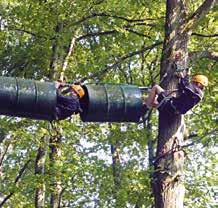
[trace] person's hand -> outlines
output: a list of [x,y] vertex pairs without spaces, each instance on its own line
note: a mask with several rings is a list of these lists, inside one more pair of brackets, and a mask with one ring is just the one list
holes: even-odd
[[55,81],[55,85],[56,89],[58,89],[64,86],[64,83],[59,80],[57,81]]
[[191,71],[190,68],[187,68],[186,71],[186,75],[190,76],[191,75]]
[[184,71],[180,72],[175,72],[175,75],[180,78],[184,78],[185,77],[184,72]]
[[189,68],[186,69],[182,70],[184,71],[180,71],[175,73],[177,77],[181,78],[185,78],[186,76],[190,76],[191,73]]

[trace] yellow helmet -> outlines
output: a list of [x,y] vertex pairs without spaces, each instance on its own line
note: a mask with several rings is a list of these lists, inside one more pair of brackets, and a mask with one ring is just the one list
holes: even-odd
[[85,92],[84,89],[80,86],[82,85],[72,85],[72,88],[81,99],[85,94]]
[[196,82],[201,84],[206,87],[207,85],[208,87],[208,78],[206,76],[202,75],[196,75],[192,77],[192,82]]

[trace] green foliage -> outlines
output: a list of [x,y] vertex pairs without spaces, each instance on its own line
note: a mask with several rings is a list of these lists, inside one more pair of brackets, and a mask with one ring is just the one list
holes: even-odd
[[210,208],[215,207],[216,202],[214,197],[216,193],[217,182],[216,171],[217,157],[216,159],[217,150],[213,147],[207,147],[202,150],[202,145],[198,144],[190,150],[189,157],[191,158],[192,162],[188,160],[187,166],[187,170],[186,174],[188,179],[186,182],[187,192],[186,190],[185,207],[191,207],[195,208],[206,207]]
[[[71,40],[77,34],[74,49],[68,61],[68,67],[64,73],[69,83],[87,76],[85,83],[107,82],[114,83],[129,83],[144,86],[148,86],[159,82],[159,73],[162,45],[146,50],[144,48],[164,39],[165,1],[119,0],[109,0],[105,1],[97,0],[65,0],[61,1],[55,0],[11,0],[0,2],[0,65],[1,75],[22,77],[36,79],[52,79],[48,74],[53,73],[53,78],[59,78],[65,58],[68,52]],[[52,166],[49,158],[50,150],[48,143],[51,137],[58,133],[47,122],[5,117],[0,118],[0,158],[4,157],[0,167],[0,203],[7,194],[14,193],[7,202],[4,207],[34,207],[35,190],[45,185],[45,207],[49,207],[50,195],[53,190],[53,182],[58,178],[61,182],[63,190],[61,201],[63,207],[97,207],[101,208],[112,207],[120,208],[127,207],[134,207],[147,208],[152,207],[153,201],[150,179],[153,170],[148,164],[149,154],[147,145],[157,137],[157,114],[154,112],[149,122],[153,123],[149,130],[146,126],[134,124],[98,124],[82,123],[76,115],[71,121],[62,121],[55,124],[61,132],[61,142],[59,146],[61,150],[61,154]],[[204,154],[200,154],[197,161],[192,165],[195,154],[189,153],[191,159],[187,165],[187,186],[186,207],[210,207],[211,194],[206,194],[215,183],[213,176],[215,159],[209,150],[217,143],[216,132],[212,131],[217,128],[217,116],[214,110],[217,102],[217,91],[216,86],[217,74],[216,70],[217,64],[214,60],[200,59],[190,63],[193,73],[201,72],[206,74],[210,80],[210,85],[206,93],[204,102],[194,110],[195,114],[186,115],[186,123],[192,133],[198,133],[199,137],[192,140],[196,143],[201,143]],[[189,51],[216,50],[215,38],[196,36],[192,35],[189,44]],[[215,34],[216,30],[215,10],[203,18],[194,33]],[[35,162],[39,147],[45,148],[45,170],[43,174],[35,174]],[[119,171],[119,177],[114,176],[111,150],[111,146],[119,145],[120,162],[116,164]],[[20,171],[28,160],[31,160],[18,183],[14,182]],[[190,13],[200,5],[201,1],[190,2],[189,9]],[[51,66],[54,56],[54,48],[56,48],[54,72]],[[202,173],[198,173],[199,167],[203,168]],[[119,184],[114,181],[119,178]]]

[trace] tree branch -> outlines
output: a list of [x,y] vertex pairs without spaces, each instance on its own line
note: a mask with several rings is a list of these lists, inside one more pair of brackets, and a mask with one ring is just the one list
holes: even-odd
[[207,37],[211,38],[215,37],[218,37],[218,34],[211,34],[209,35],[196,33],[192,33],[192,36]]
[[47,36],[43,36],[38,34],[31,31],[26,30],[21,28],[17,28],[12,26],[3,26],[6,28],[11,31],[14,31],[28,34],[36,38],[45,39],[45,40],[50,39],[54,39]]
[[218,61],[218,53],[214,52],[206,51],[192,51],[194,52],[190,52],[189,57],[190,61],[193,61],[191,62],[198,60],[196,59],[207,58],[213,60]]
[[[21,178],[28,166],[28,164],[29,164],[31,160],[28,160],[20,170],[14,181],[14,184],[17,184]],[[12,191],[3,199],[4,200],[0,203],[0,207],[1,207],[6,203],[9,198],[10,200],[10,197],[16,192]]]
[[4,158],[9,148],[10,144],[7,144],[5,149],[0,159],[0,168],[2,166]]
[[[203,136],[196,140],[191,142],[191,143],[186,144],[182,145],[182,148],[185,148],[195,145],[195,144],[200,142],[204,137],[212,135],[217,133],[218,131],[217,127],[216,129],[211,130],[210,132],[206,132]],[[195,133],[190,135],[189,136],[188,138],[190,139],[196,137],[200,136],[199,135]]]
[[62,66],[62,70],[60,76],[60,80],[62,80],[63,82],[64,78],[64,74],[67,68],[70,57],[72,54],[74,50],[76,44],[77,36],[80,30],[81,29],[77,29],[71,40],[71,42],[69,46],[68,51],[64,59]]
[[88,33],[77,38],[76,40],[79,41],[83,39],[87,39],[86,38],[97,36],[108,35],[110,35],[118,32],[115,30],[107,30],[109,31],[98,32],[92,33]]
[[82,18],[82,19],[75,22],[74,21],[74,25],[77,25],[86,21],[92,18],[97,17],[107,17],[116,19],[120,19],[130,23],[139,22],[149,21],[153,21],[157,20],[164,19],[163,15],[162,17],[152,18],[136,19],[131,19],[121,16],[105,13],[94,13],[94,12],[90,15]]
[[188,32],[192,30],[194,26],[198,23],[201,18],[207,14],[210,10],[211,9],[214,7],[217,0],[205,0],[201,5],[187,20],[183,26],[183,33],[186,32]]
[[133,22],[137,22],[152,21],[162,19],[165,17],[161,16],[163,17],[152,18],[136,19],[130,19],[122,16],[114,15],[106,13],[93,13],[93,15],[100,17],[108,17],[118,19],[120,19],[130,23]]
[[131,33],[133,33],[137,35],[142,37],[146,37],[150,39],[151,39],[151,36],[149,36],[139,32],[132,29],[125,28],[125,30],[126,30]]
[[145,47],[144,47],[140,50],[132,52],[119,58],[118,59],[116,62],[108,66],[107,66],[102,70],[92,74],[91,75],[78,80],[77,82],[81,83],[85,81],[85,80],[92,79],[96,77],[102,76],[103,75],[110,70],[114,68],[127,59],[139,54],[147,50],[155,48],[157,46],[162,44],[163,42],[164,41],[161,41],[157,42],[152,45]]
[[157,46],[162,44],[163,42],[164,41],[161,41],[157,42],[149,46],[145,47],[144,47],[140,50],[132,52],[119,58],[118,58],[116,62],[112,64],[107,66],[102,70],[92,74],[91,75],[78,80],[77,82],[81,83],[85,81],[85,80],[92,79],[96,77],[102,76],[103,75],[110,70],[114,68],[127,59],[139,54],[147,50],[155,48]]
[[[130,23],[134,23],[135,24],[130,26],[143,25],[152,27],[156,25],[154,24],[148,24],[144,23],[144,21],[148,21],[157,20],[164,18],[165,17],[154,18],[136,19],[130,19],[120,16],[112,15],[105,13],[93,13],[92,15],[85,17],[73,24],[75,24],[75,25],[83,22],[91,18],[96,17],[110,17],[114,18],[121,19]],[[9,27],[10,26],[6,27],[10,30],[13,30],[18,32],[22,32],[30,35],[37,38],[47,39],[51,40],[55,39],[54,37],[50,37],[42,36],[38,34],[31,31],[26,30],[21,28]],[[82,36],[77,39],[78,40],[84,39],[91,36],[111,34],[118,31],[114,30],[110,30],[112,31],[107,31],[103,32],[86,34],[87,35]],[[130,32],[132,32],[141,36],[142,36],[149,37],[145,35],[133,30],[129,29],[127,29],[128,27],[128,25],[125,29]]]
[[[98,36],[109,35],[116,33],[118,33],[118,31],[116,30],[110,30],[101,32],[88,33],[77,38],[77,41],[79,41],[83,39],[87,39],[86,38]],[[131,33],[135,34],[139,36],[146,37],[150,39],[151,39],[151,37],[145,34],[139,32],[132,29],[126,28],[122,28],[125,30]]]

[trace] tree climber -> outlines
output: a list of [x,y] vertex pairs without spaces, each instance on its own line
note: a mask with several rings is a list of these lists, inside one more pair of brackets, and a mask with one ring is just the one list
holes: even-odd
[[85,94],[85,92],[83,88],[79,85],[74,85],[76,84],[70,85],[68,85],[63,82],[59,81],[56,82],[57,96],[57,102],[55,110],[55,116],[56,120],[62,120],[67,118],[74,114],[76,114],[83,111],[82,110],[80,104],[80,100]]
[[[180,77],[180,81],[178,85],[178,89],[173,91],[169,91],[165,90],[158,85],[154,85],[151,90],[148,97],[144,99],[144,104],[146,109],[147,106],[147,110],[150,108],[157,108],[159,111],[166,112],[173,114],[184,114],[191,109],[201,101],[203,97],[203,94],[204,88],[208,86],[208,79],[206,76],[202,75],[196,75],[192,77],[191,82],[189,82],[189,72],[185,70],[185,71],[181,72],[177,72],[178,77]],[[176,97],[172,96],[172,93],[176,91],[178,91],[178,97]]]

